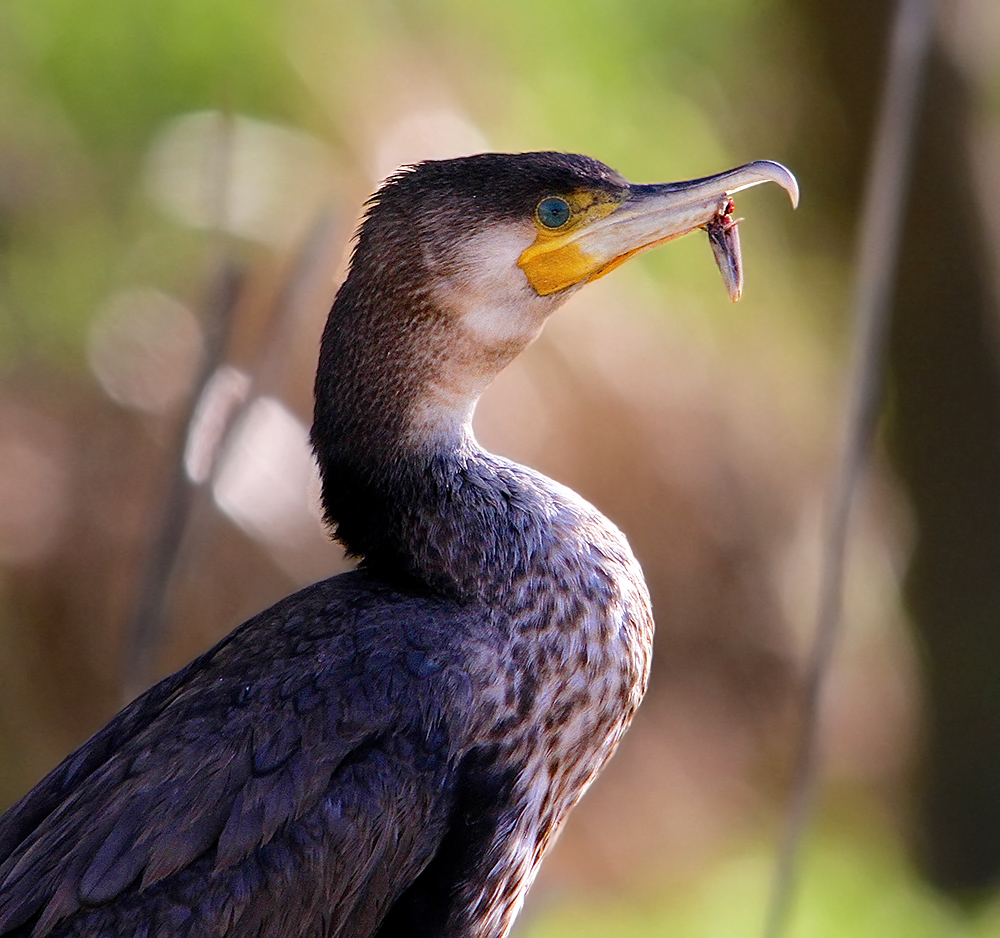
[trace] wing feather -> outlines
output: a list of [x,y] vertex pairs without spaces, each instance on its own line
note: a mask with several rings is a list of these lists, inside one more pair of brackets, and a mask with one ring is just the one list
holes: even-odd
[[[358,575],[346,575],[301,592],[246,624],[206,655],[143,695],[55,770],[0,821],[0,842],[9,851],[0,866],[0,936],[34,920],[33,936],[84,934],[110,935],[267,933],[262,924],[278,915],[325,917],[332,935],[348,920],[374,929],[390,903],[426,865],[442,837],[450,809],[451,740],[440,729],[447,682],[421,683],[409,679],[416,658],[429,659],[434,642],[414,644],[407,600],[381,601],[374,611],[369,589],[358,603]],[[417,667],[440,678],[448,669],[423,659]]]

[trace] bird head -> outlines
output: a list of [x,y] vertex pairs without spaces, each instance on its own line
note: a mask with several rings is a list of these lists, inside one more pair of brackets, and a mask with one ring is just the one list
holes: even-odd
[[643,251],[700,228],[706,229],[732,298],[739,297],[741,271],[735,221],[731,218],[733,192],[765,182],[777,182],[797,201],[795,177],[777,163],[760,161],[712,176],[678,183],[632,184],[608,166],[586,156],[543,152],[519,154],[488,153],[452,160],[423,162],[392,175],[371,199],[355,245],[351,269],[332,312],[323,348],[331,368],[357,359],[359,346],[369,346],[368,361],[360,364],[370,386],[390,390],[398,411],[404,404],[411,438],[423,442],[467,427],[476,400],[495,375],[537,335],[548,315],[576,290]]

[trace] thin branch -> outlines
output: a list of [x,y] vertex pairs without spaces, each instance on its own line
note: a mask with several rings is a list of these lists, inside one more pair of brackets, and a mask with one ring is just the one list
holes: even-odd
[[123,700],[127,702],[148,686],[155,657],[165,628],[170,587],[175,577],[182,545],[193,505],[195,490],[187,477],[184,464],[185,441],[199,401],[222,360],[229,340],[240,279],[230,260],[225,230],[230,208],[234,127],[231,116],[220,114],[217,146],[213,149],[214,163],[210,176],[212,183],[213,242],[209,267],[209,295],[205,320],[205,347],[202,363],[174,449],[171,471],[160,508],[160,518],[139,585],[125,650],[121,683]]
[[814,639],[805,676],[801,736],[798,743],[791,790],[764,929],[765,938],[780,938],[787,930],[794,899],[800,852],[815,800],[820,760],[820,720],[823,694],[841,624],[846,555],[851,509],[857,486],[865,470],[882,398],[884,350],[909,180],[917,117],[934,22],[935,0],[899,0],[893,27],[886,79],[866,187],[855,268],[856,277],[852,308],[856,326],[851,368],[850,393],[838,465],[826,517]]
[[128,699],[148,685],[151,669],[166,626],[172,586],[185,561],[185,544],[193,517],[198,511],[199,491],[209,488],[246,410],[259,395],[275,388],[284,374],[295,335],[300,335],[306,319],[315,309],[317,284],[324,282],[338,232],[332,212],[321,211],[297,252],[274,303],[260,351],[252,365],[241,405],[232,408],[210,455],[210,467],[198,486],[188,478],[185,462],[186,445],[195,428],[197,408],[203,398],[210,381],[222,365],[239,285],[234,277],[223,276],[229,268],[222,256],[217,263],[222,265],[211,319],[219,325],[217,339],[206,356],[205,367],[198,383],[176,452],[169,490],[164,499],[163,517],[151,555],[136,608],[126,674]]

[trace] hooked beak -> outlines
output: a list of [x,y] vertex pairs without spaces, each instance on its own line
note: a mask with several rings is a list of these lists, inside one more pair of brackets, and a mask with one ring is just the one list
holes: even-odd
[[787,191],[794,207],[798,202],[798,185],[792,173],[782,165],[772,161],[756,161],[719,174],[684,182],[630,186],[625,199],[609,211],[591,219],[584,219],[563,233],[542,234],[521,255],[518,263],[539,295],[549,295],[602,276],[639,253],[700,228],[706,229],[731,299],[738,299],[742,289],[742,270],[736,225],[738,220],[732,218],[732,194],[764,182],[775,182]]

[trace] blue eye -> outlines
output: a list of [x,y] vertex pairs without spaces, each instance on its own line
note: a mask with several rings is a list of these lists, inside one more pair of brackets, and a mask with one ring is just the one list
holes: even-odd
[[571,212],[569,204],[563,199],[558,197],[547,197],[540,202],[536,211],[537,217],[540,223],[547,228],[554,229],[562,227],[569,219]]

